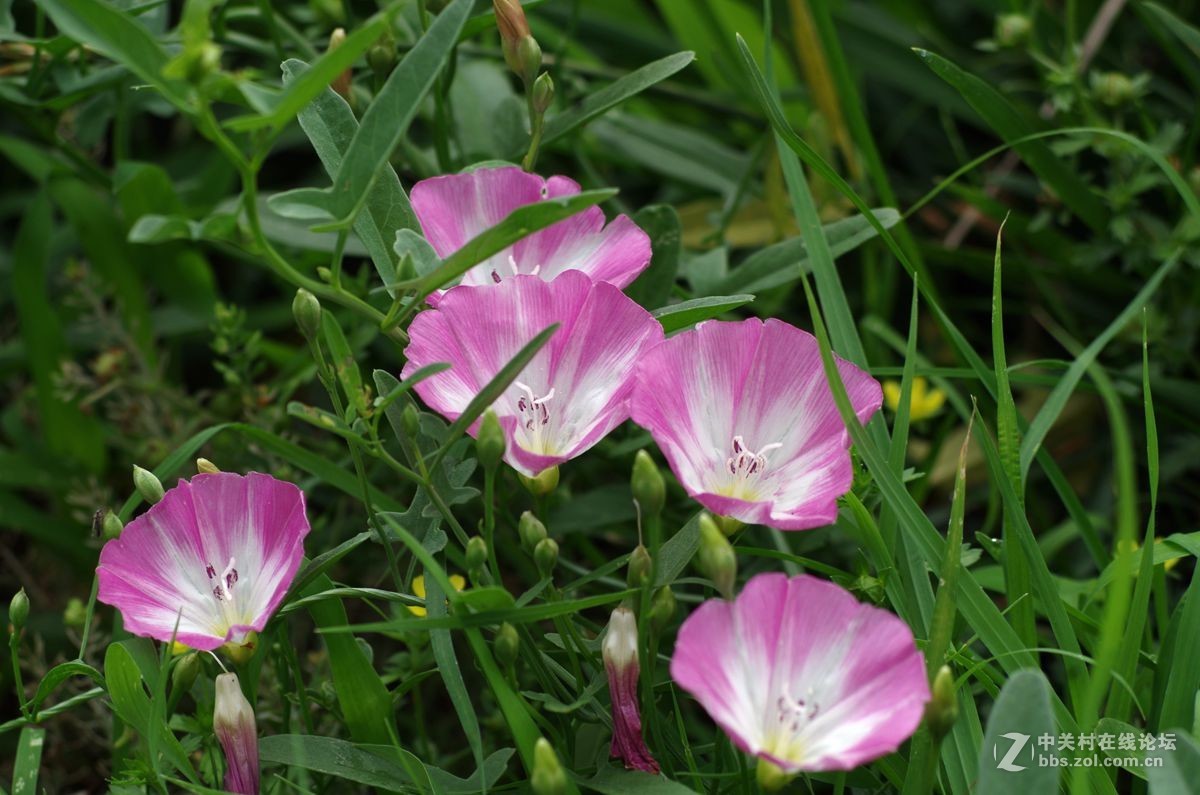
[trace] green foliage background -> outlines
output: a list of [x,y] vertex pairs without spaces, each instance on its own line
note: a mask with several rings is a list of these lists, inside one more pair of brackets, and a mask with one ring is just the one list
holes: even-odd
[[[939,750],[925,728],[900,752],[849,774],[811,776],[791,786],[812,790],[1191,792],[1200,756],[1192,737],[1200,672],[1197,356],[1200,315],[1200,12],[1195,2],[836,2],[832,0],[544,0],[524,3],[556,88],[536,170],[570,175],[585,187],[581,198],[528,211],[441,264],[421,246],[405,192],[416,180],[486,161],[520,161],[530,140],[521,86],[505,68],[491,12],[483,2],[0,0],[0,592],[27,588],[33,611],[13,664],[0,672],[0,776],[56,792],[219,788],[222,759],[211,733],[213,661],[187,691],[171,686],[175,660],[121,631],[118,616],[89,598],[105,511],[130,519],[140,507],[127,474],[138,463],[172,484],[200,454],[229,471],[261,470],[301,484],[311,500],[310,564],[242,677],[257,703],[268,792],[524,790],[536,737],[547,736],[578,787],[602,793],[753,792],[753,768],[665,673],[675,626],[713,588],[692,567],[696,507],[669,477],[668,506],[646,529],[663,537],[655,586],[671,586],[680,607],[644,662],[646,736],[673,783],[628,774],[607,762],[608,705],[596,635],[627,590],[623,568],[638,536],[627,473],[649,436],[628,424],[564,471],[554,496],[534,500],[506,469],[486,477],[462,428],[421,412],[398,381],[405,324],[423,296],[515,238],[593,204],[632,215],[654,238],[654,265],[628,292],[674,330],[708,317],[775,316],[820,332],[828,347],[902,386],[900,404],[854,434],[860,475],[834,527],[790,535],[753,527],[737,538],[742,577],[778,568],[827,576],[906,619],[934,669],[946,661],[955,673],[960,716]],[[990,737],[1038,725],[1064,732],[1176,731],[1180,746],[1161,766],[997,774]],[[494,523],[498,582],[454,594],[446,575],[463,571],[465,538]],[[517,516],[535,509],[562,549],[552,582],[516,544]],[[291,317],[295,287],[316,293],[325,310],[317,359]],[[947,394],[946,409],[929,419],[910,418],[908,399],[916,376]],[[521,663],[497,663],[491,641],[503,621],[519,627]],[[413,617],[412,577],[425,571],[430,616]],[[326,87],[350,68],[349,104]],[[334,27],[349,35],[326,54]]]

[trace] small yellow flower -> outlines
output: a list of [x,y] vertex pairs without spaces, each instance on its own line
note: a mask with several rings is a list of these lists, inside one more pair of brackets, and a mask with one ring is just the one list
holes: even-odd
[[[915,376],[912,381],[910,403],[910,420],[915,422],[932,417],[939,413],[945,402],[946,396],[944,392],[936,388],[930,389],[927,380],[920,376]],[[886,404],[893,413],[898,411],[901,395],[901,385],[899,381],[890,380],[883,383],[883,390]]]
[[[412,585],[413,594],[422,599],[426,598],[426,593],[424,575],[413,578]],[[466,580],[460,575],[455,574],[449,576],[450,583],[454,588],[456,592],[461,592],[466,587]],[[427,615],[426,607],[410,605],[406,607],[412,614],[422,618]]]

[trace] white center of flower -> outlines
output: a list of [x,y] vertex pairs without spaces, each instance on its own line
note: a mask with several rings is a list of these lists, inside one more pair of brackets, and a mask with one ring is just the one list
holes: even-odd
[[533,452],[548,453],[545,428],[550,424],[551,414],[547,403],[554,398],[555,389],[551,388],[544,396],[538,397],[529,386],[519,381],[513,382],[524,394],[517,399],[518,422],[530,444],[524,446]]
[[[509,254],[507,260],[513,276],[520,275],[521,271],[513,255]],[[493,281],[498,284],[503,280],[500,274],[496,269],[493,269],[490,274]],[[536,264],[528,274],[536,276],[540,273],[541,264]]]
[[782,443],[772,443],[764,446],[756,452],[747,446],[742,435],[733,436],[731,443],[732,455],[725,460],[725,469],[718,492],[726,496],[749,501],[757,501],[761,499],[756,487],[768,467],[767,454],[781,447]]
[[796,762],[802,757],[802,738],[805,727],[819,716],[822,708],[816,699],[815,690],[811,687],[800,697],[794,697],[786,690],[775,700],[776,722],[774,730],[767,733],[768,746],[764,749],[778,758]]
[[232,556],[219,575],[214,565],[206,564],[206,573],[210,581],[215,581],[212,591],[214,597],[219,606],[221,618],[218,624],[222,634],[236,624],[247,623],[239,613],[235,593],[235,586],[239,581],[239,575],[236,565],[236,559]]

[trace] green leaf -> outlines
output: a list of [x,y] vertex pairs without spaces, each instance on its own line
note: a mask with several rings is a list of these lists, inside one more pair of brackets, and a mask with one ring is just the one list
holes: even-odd
[[1196,57],[1200,59],[1200,30],[1188,23],[1166,8],[1154,2],[1145,2],[1140,4],[1142,8],[1148,11],[1160,21],[1166,29],[1175,34],[1192,52]]
[[276,764],[317,772],[347,781],[388,790],[395,790],[412,783],[412,778],[400,764],[346,740],[316,735],[289,734],[262,737],[259,742],[260,761],[265,765]]
[[37,786],[46,730],[26,725],[22,730],[19,737],[14,762],[12,781],[12,795],[27,794],[32,795],[38,791]]
[[[1003,140],[1010,143],[1035,131],[1001,93],[980,79],[940,56],[922,49],[915,49],[916,54],[940,77],[957,90],[972,107]],[[1100,231],[1106,228],[1108,211],[1089,186],[1066,165],[1063,160],[1040,141],[1028,141],[1014,146],[1036,174],[1093,230]]]
[[625,290],[626,294],[646,309],[660,306],[667,302],[678,274],[682,248],[682,231],[679,216],[675,209],[669,205],[652,205],[639,210],[631,219],[651,238],[652,256],[649,266]]
[[102,0],[35,0],[63,34],[93,49],[127,68],[131,72],[159,91],[163,97],[185,112],[192,112],[190,89],[181,81],[167,79],[162,72],[169,59],[166,52],[146,27],[132,19],[128,15]]
[[[154,719],[151,700],[142,684],[143,672],[128,647],[122,643],[114,643],[107,648],[104,664],[104,680],[114,710],[121,719],[149,741],[153,736],[161,741],[162,750],[168,761],[194,783],[198,780],[185,751],[169,728]],[[157,760],[152,758],[152,762],[157,768]],[[155,660],[148,663],[153,668]]]
[[547,119],[543,136],[543,144],[547,144],[579,127],[608,110],[683,69],[695,59],[695,53],[688,51],[676,53],[646,65],[588,96],[574,108]]
[[[390,285],[397,280],[397,259],[391,246],[398,232],[404,229],[420,229],[408,198],[392,166],[385,162],[379,167],[377,175],[367,194],[364,211],[355,218],[354,230],[369,254],[383,284]],[[311,142],[329,176],[334,179],[340,171],[345,153],[359,130],[359,125],[352,110],[343,98],[329,88],[318,94],[308,106],[299,113],[299,123]],[[308,65],[298,60],[288,60],[282,64],[285,86],[309,69]]]
[[705,320],[716,317],[753,301],[756,296],[748,294],[715,296],[694,299],[656,309],[650,313],[662,324],[665,334],[687,328]]
[[443,261],[440,267],[428,274],[402,285],[414,287],[422,298],[455,282],[472,267],[530,235],[613,197],[618,191],[611,189],[590,191],[541,201],[517,208],[498,224],[474,237]]
[[[329,631],[323,637],[328,652],[334,687],[347,726],[352,737],[358,742],[389,743],[394,729],[392,701],[387,689],[353,634],[328,630],[344,629],[349,623],[345,609],[340,600],[332,599],[309,604],[307,609],[320,631]],[[332,589],[334,584],[326,575],[319,575],[301,595],[308,596]]]
[[50,294],[50,251],[54,233],[51,206],[45,194],[39,193],[25,208],[13,245],[12,274],[12,295],[34,385],[42,429],[51,452],[98,472],[103,468],[106,455],[102,430],[94,418],[84,415],[79,408],[63,399],[57,381],[62,364],[69,358],[64,331]]
[[699,514],[696,514],[673,536],[664,543],[659,551],[658,576],[654,587],[659,587],[673,583],[685,569],[699,548]]
[[1197,782],[1200,782],[1200,747],[1192,737],[1179,729],[1174,732],[1177,742],[1175,751],[1160,751],[1156,754],[1163,760],[1161,766],[1150,766],[1145,769],[1152,795],[1192,795],[1196,790]]
[[679,783],[658,775],[653,775],[639,771],[628,770],[605,764],[591,779],[582,781],[581,785],[586,789],[606,795],[694,795],[695,791]]
[[[1024,670],[1011,676],[1001,690],[988,722],[980,758],[979,777],[975,793],[979,795],[1008,795],[1017,791],[1027,795],[1056,795],[1058,791],[1058,767],[1040,767],[1036,759],[1038,738],[1044,734],[1055,735],[1055,724],[1049,699],[1050,686],[1040,671]],[[999,769],[998,763],[1008,760],[1006,769]],[[1019,744],[1021,749],[1009,759],[1009,755]]]
[[390,8],[366,21],[358,27],[335,48],[325,53],[293,80],[285,80],[285,89],[275,97],[270,112],[233,118],[223,123],[228,129],[245,132],[269,127],[276,131],[280,130],[320,94],[324,92],[339,75],[352,67],[356,60],[372,46],[389,27],[388,15],[399,4],[393,3]]
[[417,112],[422,99],[428,91],[457,42],[458,35],[474,4],[474,0],[454,0],[436,19],[392,73],[363,116],[362,122],[350,143],[329,189],[299,189],[283,194],[291,202],[308,204],[327,213],[333,222],[315,227],[313,231],[333,231],[350,226],[368,200],[371,189]]
[[39,711],[41,705],[52,693],[68,679],[75,676],[84,676],[90,679],[96,684],[104,684],[104,678],[98,670],[91,666],[79,661],[72,661],[56,665],[44,675],[29,705],[30,710],[35,714]]
[[[803,237],[796,237],[764,248],[750,255],[716,286],[715,291],[720,293],[757,292],[797,281],[801,272],[812,271],[806,243]],[[835,259],[877,237],[879,230],[861,214],[831,222],[821,227],[831,254]],[[885,229],[895,226],[900,220],[899,212],[891,208],[880,208],[872,211],[875,218]]]

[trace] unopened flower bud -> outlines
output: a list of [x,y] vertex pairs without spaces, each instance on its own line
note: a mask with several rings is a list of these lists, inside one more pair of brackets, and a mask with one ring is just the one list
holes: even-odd
[[381,78],[387,77],[395,67],[397,61],[395,44],[389,37],[385,37],[369,49],[367,55],[367,61],[374,74]]
[[736,555],[731,544],[708,514],[701,514],[699,521],[700,542],[697,557],[698,567],[714,584],[719,592],[727,599],[732,599],[737,570]]
[[540,47],[532,36],[526,17],[519,0],[493,0],[493,6],[501,39],[505,60],[511,70],[521,78],[528,89],[541,66],[541,54]]
[[554,96],[554,84],[550,74],[543,72],[534,82],[531,97],[533,108],[539,114],[544,114],[547,109],[551,106]]
[[485,471],[494,471],[504,456],[506,449],[506,440],[504,432],[494,411],[490,409],[485,412],[481,422],[476,441],[476,447],[477,455]]
[[164,497],[164,489],[159,479],[151,472],[134,464],[133,471],[133,481],[136,489],[144,500],[151,505],[158,503]]
[[663,586],[656,591],[652,599],[648,615],[652,630],[656,633],[661,633],[673,618],[676,608],[676,600],[670,586]]
[[420,429],[420,413],[414,404],[408,403],[405,407],[402,413],[401,418],[402,427],[405,433],[410,439],[414,439],[418,436]]
[[172,669],[171,680],[173,692],[182,694],[188,692],[197,678],[201,668],[199,652],[191,652],[181,657]]
[[124,526],[117,514],[109,510],[103,518],[102,527],[102,531],[103,535],[106,540],[111,540],[119,537],[123,531]]
[[518,531],[522,545],[528,552],[532,553],[537,544],[548,536],[545,525],[530,511],[524,511],[518,520]]
[[634,588],[641,587],[649,583],[652,577],[653,561],[648,549],[640,543],[632,553],[628,562],[627,575],[627,583]]
[[293,301],[292,309],[294,318],[299,329],[306,340],[312,341],[316,339],[320,331],[321,321],[321,306],[316,296],[304,288],[299,288]]
[[224,673],[217,677],[215,683],[215,704],[213,718],[213,729],[224,750],[226,761],[225,789],[239,795],[258,795],[260,786],[259,759],[255,715],[252,707],[243,694],[237,675],[233,673]]
[[935,676],[932,687],[931,699],[925,708],[925,720],[931,734],[938,740],[944,737],[951,731],[958,716],[958,706],[952,670],[948,665],[943,665]]
[[563,795],[567,788],[567,778],[556,753],[548,740],[540,736],[534,746],[534,762],[530,783],[534,795]]
[[1100,72],[1091,74],[1091,88],[1100,102],[1111,107],[1116,107],[1128,103],[1137,96],[1137,87],[1135,81],[1122,73],[1114,72]]
[[[350,100],[352,77],[352,70],[348,68],[336,76],[329,86],[338,94],[348,101]],[[333,51],[343,44],[346,39],[345,28],[337,27],[330,36],[327,51]]]
[[202,457],[201,458],[197,458],[195,463],[198,474],[215,474],[220,472],[220,469],[211,461]]
[[533,555],[536,566],[542,577],[550,577],[557,563],[559,555],[559,546],[553,538],[544,538],[535,546]]
[[495,656],[502,665],[509,666],[516,660],[520,649],[520,642],[519,635],[511,623],[504,622],[497,633],[494,643]]
[[465,557],[466,565],[468,569],[475,569],[480,567],[487,561],[489,552],[486,542],[481,536],[474,536],[469,539],[466,546]]
[[532,478],[521,474],[520,479],[529,492],[535,496],[545,496],[553,492],[559,481],[559,470],[556,465],[543,470],[537,475]]
[[81,629],[86,622],[87,611],[83,601],[77,597],[71,597],[68,602],[63,614],[63,621],[65,626],[75,629]]
[[1002,14],[997,17],[994,34],[996,42],[1002,47],[1013,47],[1024,43],[1029,37],[1032,30],[1031,20],[1023,14]]
[[619,607],[613,611],[602,646],[602,653],[609,684],[614,729],[609,756],[621,759],[627,769],[635,769],[656,775],[660,768],[644,743],[638,701],[638,680],[640,671],[638,655],[638,629],[633,611],[625,607]]
[[9,622],[14,631],[19,632],[24,628],[30,611],[30,603],[27,595],[23,587],[12,597],[9,607]]
[[643,450],[639,450],[635,457],[631,478],[632,493],[644,516],[655,516],[660,513],[665,501],[665,480],[650,454]]

